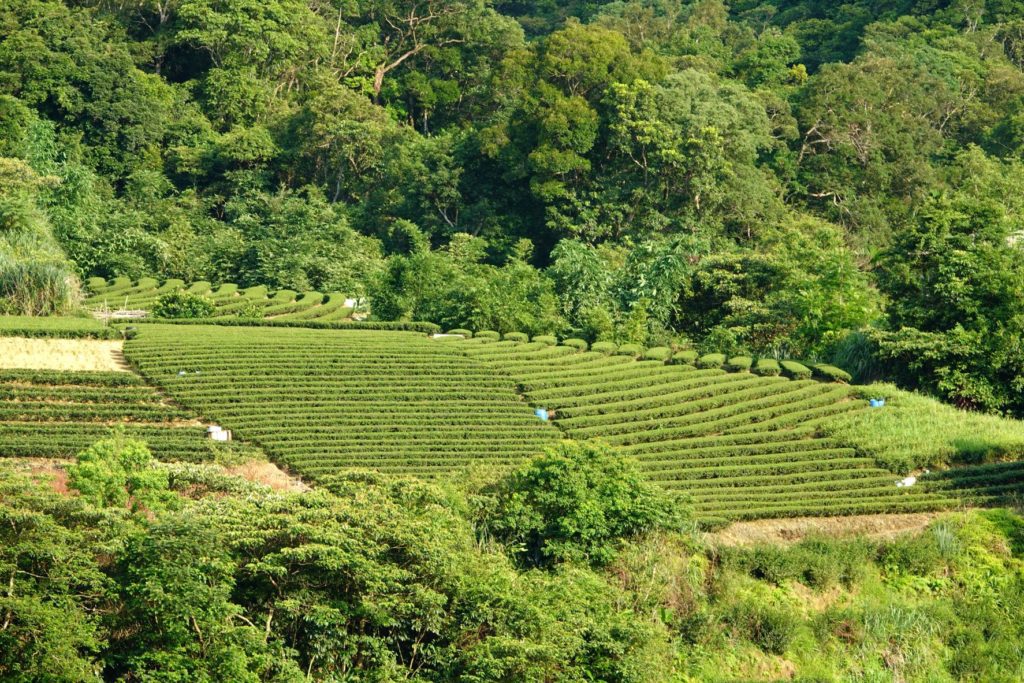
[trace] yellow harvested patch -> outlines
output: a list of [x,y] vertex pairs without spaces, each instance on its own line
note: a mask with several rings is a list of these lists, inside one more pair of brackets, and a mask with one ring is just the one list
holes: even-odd
[[78,371],[129,371],[122,355],[122,340],[57,339],[6,337],[0,337],[0,369],[24,369]]
[[826,536],[830,538],[857,536],[865,536],[877,539],[890,539],[903,534],[919,532],[942,513],[907,513],[903,514],[881,514],[838,517],[806,517],[783,519],[767,519],[735,523],[724,529],[708,535],[712,542],[728,546],[745,546],[759,544],[779,544],[786,545],[798,542],[810,536]]

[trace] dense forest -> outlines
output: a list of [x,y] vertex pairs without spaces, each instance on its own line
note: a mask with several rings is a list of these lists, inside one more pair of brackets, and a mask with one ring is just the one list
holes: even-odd
[[853,2],[677,0],[494,2],[482,0],[5,0],[0,7],[0,286],[8,308],[42,313],[75,298],[73,275],[177,278],[367,295],[377,318],[429,320],[448,327],[549,333],[640,343],[688,343],[703,349],[832,360],[864,380],[887,376],[967,408],[1024,415],[1024,262],[1019,245],[1024,197],[1024,4],[1008,0]]

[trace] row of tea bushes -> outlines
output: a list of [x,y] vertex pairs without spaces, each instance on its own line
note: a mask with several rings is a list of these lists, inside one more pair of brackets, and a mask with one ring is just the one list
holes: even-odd
[[559,430],[537,419],[515,390],[515,384],[488,365],[472,360],[452,345],[430,339],[422,333],[375,330],[323,330],[274,326],[270,327],[140,324],[138,336],[126,343],[126,355],[142,374],[162,387],[180,403],[235,431],[235,435],[258,444],[272,457],[306,478],[316,479],[349,468],[372,468],[382,472],[428,476],[449,476],[473,464],[505,466],[538,453],[559,439]]
[[[853,387],[807,379],[788,379],[780,375],[746,373],[749,359],[687,357],[692,363],[667,364],[661,359],[637,360],[635,354],[613,355],[592,347],[590,351],[535,342],[481,340],[475,338],[452,343],[470,357],[514,378],[533,405],[545,407],[570,438],[601,439],[638,459],[651,480],[692,497],[698,517],[706,522],[766,517],[928,510],[955,506],[959,501],[951,491],[896,487],[897,474],[879,467],[873,459],[816,434],[819,423],[840,414],[865,410],[867,403],[856,397]],[[721,368],[729,362],[734,372]]]
[[145,278],[135,281],[123,277],[107,281],[102,278],[90,278],[86,284],[90,295],[84,302],[86,307],[92,310],[113,309],[136,310],[151,310],[161,295],[176,291],[185,291],[208,298],[215,304],[215,316],[254,316],[276,320],[316,320],[324,322],[336,322],[350,319],[353,312],[349,299],[343,293],[298,292],[291,290],[269,291],[264,285],[242,289],[232,282],[215,287],[205,281],[188,284],[176,279],[160,282],[152,278]]

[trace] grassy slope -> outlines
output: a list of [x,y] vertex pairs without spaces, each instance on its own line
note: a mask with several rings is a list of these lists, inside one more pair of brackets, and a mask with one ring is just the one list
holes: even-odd
[[891,384],[874,384],[856,389],[863,398],[885,398],[885,407],[842,415],[822,425],[822,430],[839,441],[850,444],[875,458],[881,464],[899,472],[953,464],[970,464],[1002,459],[1019,460],[1024,456],[1024,422],[999,417],[962,411],[931,398],[899,389]]

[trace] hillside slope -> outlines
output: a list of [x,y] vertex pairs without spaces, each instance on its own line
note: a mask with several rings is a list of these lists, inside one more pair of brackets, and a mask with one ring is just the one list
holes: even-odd
[[[353,467],[432,478],[456,475],[472,464],[507,466],[565,437],[602,440],[637,459],[652,481],[692,497],[698,518],[706,522],[771,517],[924,511],[1002,502],[1022,488],[1019,463],[968,468],[925,478],[909,488],[895,485],[904,475],[885,467],[855,440],[824,435],[838,420],[870,414],[858,388],[842,384],[735,373],[533,343],[431,340],[419,333],[143,324],[137,337],[126,344],[126,355],[139,371],[181,403],[260,445],[280,463],[313,480]],[[551,424],[532,416],[536,406],[552,410]]]
[[125,354],[143,375],[166,389],[176,399],[259,445],[279,461],[312,480],[351,467],[371,467],[379,471],[430,477],[448,475],[476,462],[503,466],[539,452],[559,439],[559,431],[537,420],[509,380],[452,347],[414,333],[142,324],[137,338],[126,342]]

